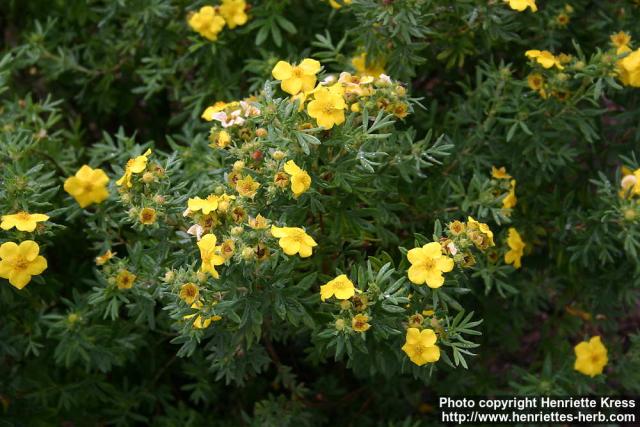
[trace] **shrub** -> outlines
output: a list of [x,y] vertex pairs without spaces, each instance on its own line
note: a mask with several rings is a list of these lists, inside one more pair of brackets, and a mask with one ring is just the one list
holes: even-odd
[[4,32],[0,65],[0,278],[1,414],[9,425],[48,425],[54,423],[126,425],[428,425],[438,419],[433,402],[440,395],[528,395],[639,394],[638,312],[640,229],[640,168],[635,151],[640,140],[640,52],[636,32],[640,5],[636,2],[495,1],[357,0],[214,0],[210,1],[150,0],[27,2],[9,0],[0,6]]

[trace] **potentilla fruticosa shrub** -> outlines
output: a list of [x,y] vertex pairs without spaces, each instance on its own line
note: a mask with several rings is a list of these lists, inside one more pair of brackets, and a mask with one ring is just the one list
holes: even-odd
[[640,104],[640,5],[637,1],[411,0],[215,0],[7,1],[0,4],[0,25],[3,29],[0,73],[0,419],[8,425],[325,425],[429,425],[436,420],[435,397],[442,395],[529,395],[636,394],[640,392],[639,277],[640,226]]

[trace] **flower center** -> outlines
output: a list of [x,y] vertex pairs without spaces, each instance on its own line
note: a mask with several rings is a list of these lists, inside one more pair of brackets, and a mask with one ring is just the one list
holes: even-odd
[[434,268],[435,268],[435,262],[434,260],[429,258],[430,259],[426,259],[423,261],[423,265],[426,269],[430,270]]
[[14,265],[14,269],[17,270],[25,270],[29,265],[29,261],[24,257],[19,255],[16,259]]
[[26,212],[20,212],[15,215],[17,216],[19,220],[21,220],[25,221],[30,219],[30,214],[29,214]]
[[292,73],[294,77],[299,78],[303,76],[304,75],[304,71],[300,68],[296,67],[297,68],[294,68]]

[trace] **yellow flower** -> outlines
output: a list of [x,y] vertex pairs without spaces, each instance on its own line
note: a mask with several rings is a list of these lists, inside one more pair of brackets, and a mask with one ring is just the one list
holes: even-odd
[[229,259],[233,256],[235,249],[235,244],[233,240],[228,239],[223,242],[219,247],[220,253],[225,259]]
[[268,222],[266,218],[265,218],[260,214],[258,214],[255,218],[251,217],[250,217],[248,222],[250,227],[254,229],[264,229],[268,227]]
[[231,136],[226,130],[222,130],[218,132],[214,132],[210,135],[209,140],[213,143],[208,145],[213,148],[217,147],[223,149],[227,147],[231,144]]
[[207,272],[217,279],[220,276],[215,267],[224,264],[225,259],[221,254],[220,246],[216,246],[217,239],[214,234],[206,234],[197,242],[200,252],[202,264],[200,270],[204,272]]
[[118,275],[116,277],[116,284],[119,289],[128,289],[132,288],[137,276],[125,269],[119,271]]
[[235,187],[236,190],[241,196],[246,197],[253,199],[255,196],[260,185],[258,182],[254,181],[250,175],[248,175],[243,178],[237,181]]
[[228,104],[226,102],[222,101],[217,101],[216,103],[206,108],[204,112],[202,113],[201,118],[207,121],[213,121],[213,115],[216,113],[221,111],[225,109],[225,108]]
[[[184,321],[196,317],[193,323],[193,327],[197,329],[204,329],[210,326],[212,322],[221,320],[222,318],[221,316],[217,315],[207,318],[204,318],[200,315],[195,314],[191,314],[183,317]],[[203,306],[202,301],[195,301],[191,306],[192,309],[202,310]]]
[[294,227],[281,227],[271,226],[271,232],[272,236],[279,239],[279,246],[283,249],[284,253],[290,256],[298,254],[303,258],[311,256],[313,247],[317,246],[317,244],[313,238],[307,234],[302,228]]
[[347,300],[355,295],[355,287],[352,281],[343,273],[320,287],[321,300],[324,301],[333,296],[340,300]]
[[420,330],[416,328],[408,328],[406,336],[406,341],[402,348],[412,362],[417,365],[421,366],[427,363],[432,363],[438,361],[440,357],[440,348],[436,345],[437,337],[435,333],[432,329],[426,329]]
[[640,50],[639,48],[617,62],[619,77],[623,84],[634,87],[640,87]]
[[42,214],[30,214],[23,211],[15,214],[3,215],[1,218],[0,228],[4,230],[9,230],[14,227],[20,231],[34,232],[38,222],[43,222],[48,220],[49,216]]
[[190,198],[188,201],[188,209],[193,212],[200,211],[205,215],[217,210],[218,208],[220,198],[216,195],[212,194],[205,199],[201,199],[200,197]]
[[550,52],[546,50],[541,51],[539,50],[529,50],[524,53],[527,57],[534,60],[545,68],[547,69],[553,67],[554,65],[559,69],[565,69],[561,64],[559,59]]
[[426,283],[431,288],[440,288],[444,283],[444,278],[442,273],[450,272],[454,266],[453,259],[442,254],[442,250],[441,245],[437,242],[431,242],[420,248],[411,249],[407,254],[408,260],[412,264],[408,271],[408,276],[410,281],[419,285]]
[[151,225],[155,223],[157,218],[156,211],[155,209],[147,207],[144,207],[140,212],[139,217],[139,221],[144,225]]
[[186,283],[181,286],[180,290],[179,297],[188,304],[192,304],[198,299],[199,295],[199,288],[196,284],[192,283]]
[[96,265],[100,266],[105,264],[116,255],[116,253],[111,251],[112,250],[107,250],[105,253],[95,258],[95,261]]
[[359,332],[366,332],[371,326],[368,322],[370,319],[368,315],[364,314],[357,314],[353,317],[352,322],[352,327],[354,331]]
[[[624,176],[621,181],[621,189],[619,193],[620,197],[624,198],[640,194],[640,169],[634,170],[636,171],[631,171],[624,167],[623,174]],[[627,169],[626,172],[624,169]]]
[[581,342],[574,347],[574,351],[576,356],[576,360],[574,365],[574,369],[583,374],[593,377],[602,373],[605,366],[607,365],[608,361],[607,348],[602,344],[600,336],[594,336],[588,341]]
[[24,288],[30,281],[32,276],[41,274],[47,267],[47,262],[45,258],[39,255],[39,246],[35,241],[27,240],[18,244],[11,242],[3,243],[0,247],[0,277],[8,280],[10,284],[19,289]]
[[307,109],[309,116],[315,118],[319,126],[330,129],[337,124],[342,124],[345,120],[344,110],[347,108],[343,96],[328,88],[320,87],[314,92],[314,100],[309,103]]
[[145,153],[129,160],[126,165],[124,175],[115,183],[119,186],[125,186],[131,189],[132,185],[131,179],[133,174],[139,174],[143,172],[146,168],[148,161],[148,156],[153,152],[149,148]]
[[293,160],[289,160],[284,166],[284,171],[291,176],[291,189],[294,194],[296,198],[298,197],[309,189],[311,184],[311,178],[308,173],[297,166]]
[[493,233],[490,229],[488,225],[484,223],[480,223],[473,218],[468,216],[467,225],[467,233],[470,238],[478,248],[483,250],[489,247],[495,246],[493,238]]
[[279,61],[272,70],[273,77],[281,82],[281,86],[282,90],[292,95],[295,95],[302,91],[307,92],[313,89],[317,81],[316,74],[321,70],[321,64],[317,61],[306,57],[300,64],[295,66],[283,61]]
[[570,17],[565,13],[561,13],[557,15],[555,19],[557,24],[562,27],[566,26],[569,22],[570,21]]
[[506,209],[510,209],[516,206],[517,202],[517,198],[515,194],[515,189],[516,181],[517,180],[513,179],[510,182],[510,188],[509,192],[505,198],[503,200],[503,208]]
[[408,318],[408,323],[409,327],[421,329],[424,321],[424,316],[418,313],[415,313]]
[[200,8],[198,12],[192,13],[188,18],[188,23],[191,28],[202,36],[212,41],[217,40],[218,33],[225,27],[225,20],[222,16],[218,15],[215,8],[211,6],[205,6]]
[[237,26],[242,26],[247,22],[248,18],[247,14],[245,13],[246,5],[245,0],[222,0],[222,4],[220,5],[219,10],[220,15],[222,15],[226,22],[227,26],[231,29],[235,28]]
[[460,234],[465,231],[466,227],[465,224],[460,221],[456,220],[447,225],[451,233],[455,236],[456,236]]
[[511,8],[512,9],[521,12],[525,10],[528,6],[530,8],[532,12],[536,12],[537,11],[537,7],[535,1],[536,0],[503,0],[508,3]]
[[528,75],[527,80],[528,86],[533,90],[538,91],[542,89],[543,88],[544,80],[541,74],[537,73],[532,73]]
[[526,246],[517,230],[511,226],[508,230],[508,234],[507,243],[510,249],[504,256],[504,259],[507,264],[512,264],[517,269],[521,267],[521,259],[523,255],[523,251]]
[[370,76],[376,78],[384,73],[384,66],[379,63],[372,63],[368,64],[366,59],[367,55],[366,53],[362,53],[357,56],[352,58],[351,63],[357,74],[361,76]]
[[301,112],[302,111],[303,111],[305,107],[305,103],[310,95],[312,94],[313,90],[311,91],[302,91],[295,95],[290,96],[289,101],[292,103],[298,101],[298,107],[297,111]]
[[509,179],[512,177],[506,171],[506,167],[495,168],[493,165],[492,168],[491,174],[493,178],[500,179]]
[[289,183],[289,178],[287,174],[285,172],[279,171],[274,176],[274,183],[277,187],[282,188],[284,189]]
[[338,1],[334,0],[329,0],[329,3],[333,9],[339,9],[343,6],[341,5],[350,5],[352,2],[352,0],[340,0],[340,4]]
[[627,32],[621,31],[619,32],[611,35],[610,38],[611,42],[615,47],[619,48],[624,47],[628,47],[628,46],[631,41],[631,37]]
[[98,168],[94,169],[87,165],[83,165],[74,176],[67,178],[64,183],[64,190],[69,194],[77,201],[82,209],[94,203],[100,203],[108,198],[109,194],[106,187],[110,179],[103,170]]

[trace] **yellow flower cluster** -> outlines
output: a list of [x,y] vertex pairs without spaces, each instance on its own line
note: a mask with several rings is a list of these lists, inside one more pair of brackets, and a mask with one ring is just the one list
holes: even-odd
[[[208,317],[204,317],[199,314],[195,313],[193,314],[184,316],[183,319],[188,320],[195,318],[193,321],[192,326],[197,329],[205,329],[209,327],[212,322],[219,321],[223,318],[219,315],[215,315]],[[198,300],[191,304],[190,308],[197,310],[202,311],[204,304]]]
[[525,52],[525,56],[530,59],[541,65],[543,68],[548,69],[555,66],[557,68],[561,70],[564,68],[561,62],[561,58],[552,54],[552,53],[546,50],[529,50]]
[[116,185],[126,188],[131,188],[133,185],[132,179],[134,175],[138,175],[145,171],[146,167],[147,167],[148,159],[152,152],[149,148],[146,152],[141,155],[131,159],[126,164],[124,173],[122,177],[116,181]]
[[358,75],[354,76],[346,72],[341,73],[338,79],[331,75],[317,85],[317,75],[321,70],[321,64],[315,60],[306,58],[298,65],[283,61],[279,61],[272,70],[273,77],[281,82],[281,89],[291,95],[291,101],[299,102],[299,111],[304,111],[305,103],[309,101],[306,107],[307,114],[316,121],[317,125],[326,129],[331,129],[337,125],[343,124],[346,120],[345,111],[360,112],[363,105],[372,110],[383,110],[400,118],[406,117],[409,112],[409,104],[405,101],[406,90],[401,86],[392,82],[390,78],[382,73],[384,69],[378,64],[366,65],[366,55],[362,54],[352,59],[352,64]]
[[[10,284],[19,289],[23,289],[31,280],[31,276],[40,275],[47,267],[47,261],[43,256],[39,255],[40,249],[38,244],[32,240],[25,240],[19,244],[12,242],[6,242],[0,245],[0,277],[8,280]],[[34,213],[29,213],[25,211],[21,211],[14,214],[1,215],[0,229],[7,231],[14,228],[19,231],[32,233],[38,228],[39,223],[48,221],[50,217],[46,214]]]
[[431,242],[420,247],[411,249],[407,253],[407,258],[411,265],[407,272],[409,280],[416,285],[426,284],[429,288],[438,288],[444,285],[445,280],[444,273],[451,272],[456,263],[464,269],[473,266],[476,261],[470,249],[474,246],[478,249],[483,251],[495,245],[493,239],[493,234],[488,225],[477,221],[470,216],[466,224],[459,221],[454,221],[448,225],[447,236],[442,238],[439,242]]
[[502,201],[503,209],[511,209],[515,207],[517,203],[517,198],[515,192],[516,180],[511,177],[506,171],[505,167],[498,168],[492,167],[491,176],[499,181],[504,180],[509,180],[509,189],[507,194]]
[[[371,324],[369,323],[372,319],[369,314],[363,312],[367,310],[369,304],[366,295],[360,295],[352,281],[343,273],[320,287],[320,297],[323,302],[332,297],[340,301],[340,307],[342,312],[352,313],[351,308],[358,313],[353,314],[350,320],[351,328],[354,332],[363,333],[367,331],[371,328]],[[347,319],[340,317],[335,321],[335,328],[339,331],[347,330],[346,324]]]
[[212,41],[216,41],[220,33],[226,25],[231,29],[246,24],[248,17],[246,13],[247,5],[245,0],[223,0],[220,6],[203,6],[196,12],[191,13],[187,19],[189,26],[203,37]]

